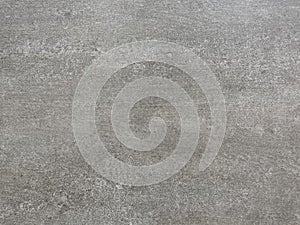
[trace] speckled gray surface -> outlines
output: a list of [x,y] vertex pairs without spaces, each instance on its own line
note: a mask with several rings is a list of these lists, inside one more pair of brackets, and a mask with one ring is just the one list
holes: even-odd
[[[300,0],[182,0],[178,1],[110,0],[77,0],[57,1],[3,0],[0,4],[1,18],[0,47],[1,63],[0,172],[0,224],[11,225],[74,224],[154,224],[163,225],[220,224],[224,225],[245,224],[295,225],[300,224],[300,124],[299,115],[300,85],[299,81],[300,69],[299,59],[300,33]],[[188,164],[177,174],[158,184],[142,187],[133,187],[114,183],[97,174],[84,160],[76,144],[72,129],[72,102],[76,87],[86,68],[102,53],[124,43],[152,39],[176,43],[189,48],[207,63],[219,82],[226,101],[227,115],[227,128],[224,141],[216,158],[207,170],[200,172],[196,169],[208,134],[204,128],[199,147]],[[141,137],[149,132],[145,122],[151,113],[159,111],[172,128],[157,152],[134,153],[119,144],[101,117],[97,117],[97,128],[114,157],[137,165],[157,162],[169,154],[178,137],[178,116],[166,102],[153,98],[146,102],[141,100],[132,110],[132,127],[136,135]],[[119,71],[117,75],[128,77],[134,74],[152,73],[171,74],[170,76],[184,76],[175,68],[157,63],[140,63]],[[191,91],[199,102],[199,113],[209,117],[207,106],[200,104],[205,98],[201,92]],[[97,115],[105,114],[106,109],[100,94],[97,107]],[[111,94],[120,87],[112,82],[104,92]],[[193,86],[188,80],[181,80],[192,90]]]

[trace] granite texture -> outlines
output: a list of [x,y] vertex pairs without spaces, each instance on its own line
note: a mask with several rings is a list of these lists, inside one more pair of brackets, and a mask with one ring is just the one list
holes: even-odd
[[[143,224],[172,225],[215,224],[230,225],[235,224],[300,225],[300,53],[300,0],[154,0],[150,1],[140,0],[1,0],[0,5],[1,24],[0,41],[0,97],[0,225],[50,225]],[[72,102],[76,87],[86,68],[104,52],[125,43],[143,40],[158,40],[176,43],[189,48],[206,62],[218,80],[226,101],[227,117],[227,129],[223,144],[214,162],[203,173],[197,170],[209,128],[209,111],[204,96],[183,73],[176,68],[155,62],[143,62],[129,66],[117,72],[101,93],[97,102],[96,118],[97,130],[112,155],[125,162],[137,165],[152,164],[168,156],[176,144],[180,127],[178,115],[169,103],[154,97],[136,104],[132,109],[130,126],[136,135],[141,138],[149,133],[147,122],[150,116],[157,113],[167,122],[168,135],[156,152],[134,152],[119,143],[110,127],[101,115],[107,115],[108,99],[119,88],[118,77],[130,78],[134,74],[163,74],[180,77],[180,82],[189,89],[198,106],[198,111],[208,122],[201,131],[201,141],[191,160],[179,173],[160,183],[148,186],[137,187],[118,184],[104,178],[93,170],[86,162],[77,147],[72,128]]]

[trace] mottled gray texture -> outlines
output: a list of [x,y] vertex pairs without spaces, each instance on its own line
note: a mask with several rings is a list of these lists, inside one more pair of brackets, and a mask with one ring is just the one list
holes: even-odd
[[[1,20],[0,46],[1,62],[0,91],[1,95],[0,140],[0,224],[10,225],[61,224],[156,224],[160,225],[222,224],[264,224],[293,225],[300,224],[300,118],[299,48],[300,44],[300,0],[198,0],[166,1],[118,0],[106,0],[30,1],[4,0],[0,2]],[[190,48],[208,64],[218,80],[225,96],[227,109],[227,132],[222,146],[216,159],[208,169],[199,174],[197,167],[202,151],[197,151],[189,164],[178,174],[160,184],[143,187],[131,187],[119,185],[109,181],[96,174],[83,159],[76,145],[71,126],[72,101],[76,87],[85,69],[103,52],[124,43],[152,39],[174,42]],[[141,122],[149,116],[153,102],[159,104],[155,110],[164,112],[162,116],[170,123],[170,136],[174,132],[174,140],[170,137],[163,145],[170,146],[176,141],[177,115],[166,103],[153,99],[149,102],[141,102],[133,108],[131,125],[137,134],[142,136],[147,134],[147,126]],[[157,153],[143,157],[126,149],[116,148],[117,142],[110,134],[111,129],[98,127],[99,135],[107,135],[107,145],[111,145],[111,153],[119,159],[133,163],[152,163],[171,153],[163,147]],[[138,65],[119,71],[121,76],[131,76],[135,71],[142,72],[168,73],[169,67],[145,63],[145,68]],[[204,107],[199,109],[203,116],[209,117],[203,93],[191,91]],[[97,115],[105,112],[100,95]],[[203,128],[203,147],[208,132]],[[112,93],[117,86],[112,85],[107,93]],[[173,71],[172,75],[180,77],[180,71]],[[144,118],[139,119],[144,112]]]

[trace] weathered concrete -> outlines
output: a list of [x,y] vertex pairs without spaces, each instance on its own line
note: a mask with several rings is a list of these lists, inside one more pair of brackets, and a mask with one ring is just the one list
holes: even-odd
[[[77,0],[57,1],[2,0],[0,4],[1,18],[1,27],[0,126],[0,224],[10,225],[61,224],[156,224],[160,225],[223,224],[263,224],[294,225],[300,223],[300,138],[299,101],[300,97],[299,68],[300,24],[300,0],[228,0],[224,1],[210,0],[153,1],[135,0]],[[118,71],[102,91],[97,102],[96,122],[99,135],[113,156],[125,162],[137,165],[146,165],[157,162],[169,155],[178,140],[180,127],[178,113],[165,101],[154,97],[137,103],[132,110],[130,126],[138,137],[144,137],[149,133],[147,121],[156,112],[166,121],[168,132],[165,140],[156,152],[133,152],[118,142],[109,124],[100,116],[111,114],[108,109],[110,97],[122,86],[117,77],[128,78],[145,74],[153,74],[172,77],[189,90],[205,123],[201,131],[201,139],[194,155],[184,169],[169,179],[154,185],[142,187],[132,187],[111,182],[95,172],[84,160],[76,144],[72,129],[72,102],[76,87],[86,68],[102,53],[125,43],[152,39],[176,43],[189,48],[206,62],[218,80],[226,101],[227,115],[227,129],[223,144],[214,162],[203,172],[198,172],[198,166],[208,135],[210,117],[205,96],[183,72],[170,65],[145,62],[135,64]]]

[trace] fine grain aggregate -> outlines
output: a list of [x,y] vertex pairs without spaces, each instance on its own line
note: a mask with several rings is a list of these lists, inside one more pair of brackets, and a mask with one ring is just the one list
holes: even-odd
[[[228,225],[300,225],[300,0],[292,0],[89,0],[0,0],[0,7],[0,176],[0,224],[7,225],[198,225],[203,224]],[[132,76],[162,75],[176,78],[188,90],[198,107],[198,113],[208,121],[202,130],[199,145],[192,158],[180,172],[166,180],[156,184],[137,187],[115,183],[98,174],[83,158],[75,140],[72,127],[72,103],[76,88],[85,71],[101,54],[122,44],[145,40],[155,40],[175,43],[190,49],[205,61],[218,81],[226,102],[227,123],[225,136],[217,157],[205,171],[198,172],[198,164],[208,136],[209,122],[209,110],[205,96],[182,71],[173,66],[155,62],[140,62],[119,70],[108,82],[97,98],[96,119],[97,131],[111,154],[119,160],[136,165],[149,165],[160,161],[170,155],[179,138],[180,129],[179,116],[169,103],[159,98],[153,97],[135,104],[131,111],[130,125],[136,136],[142,138],[149,134],[148,126],[149,118],[156,113],[164,119],[168,128],[166,137],[156,151],[142,152],[133,152],[118,141],[109,123],[111,96],[120,90],[123,84],[119,77],[130,80]]]

